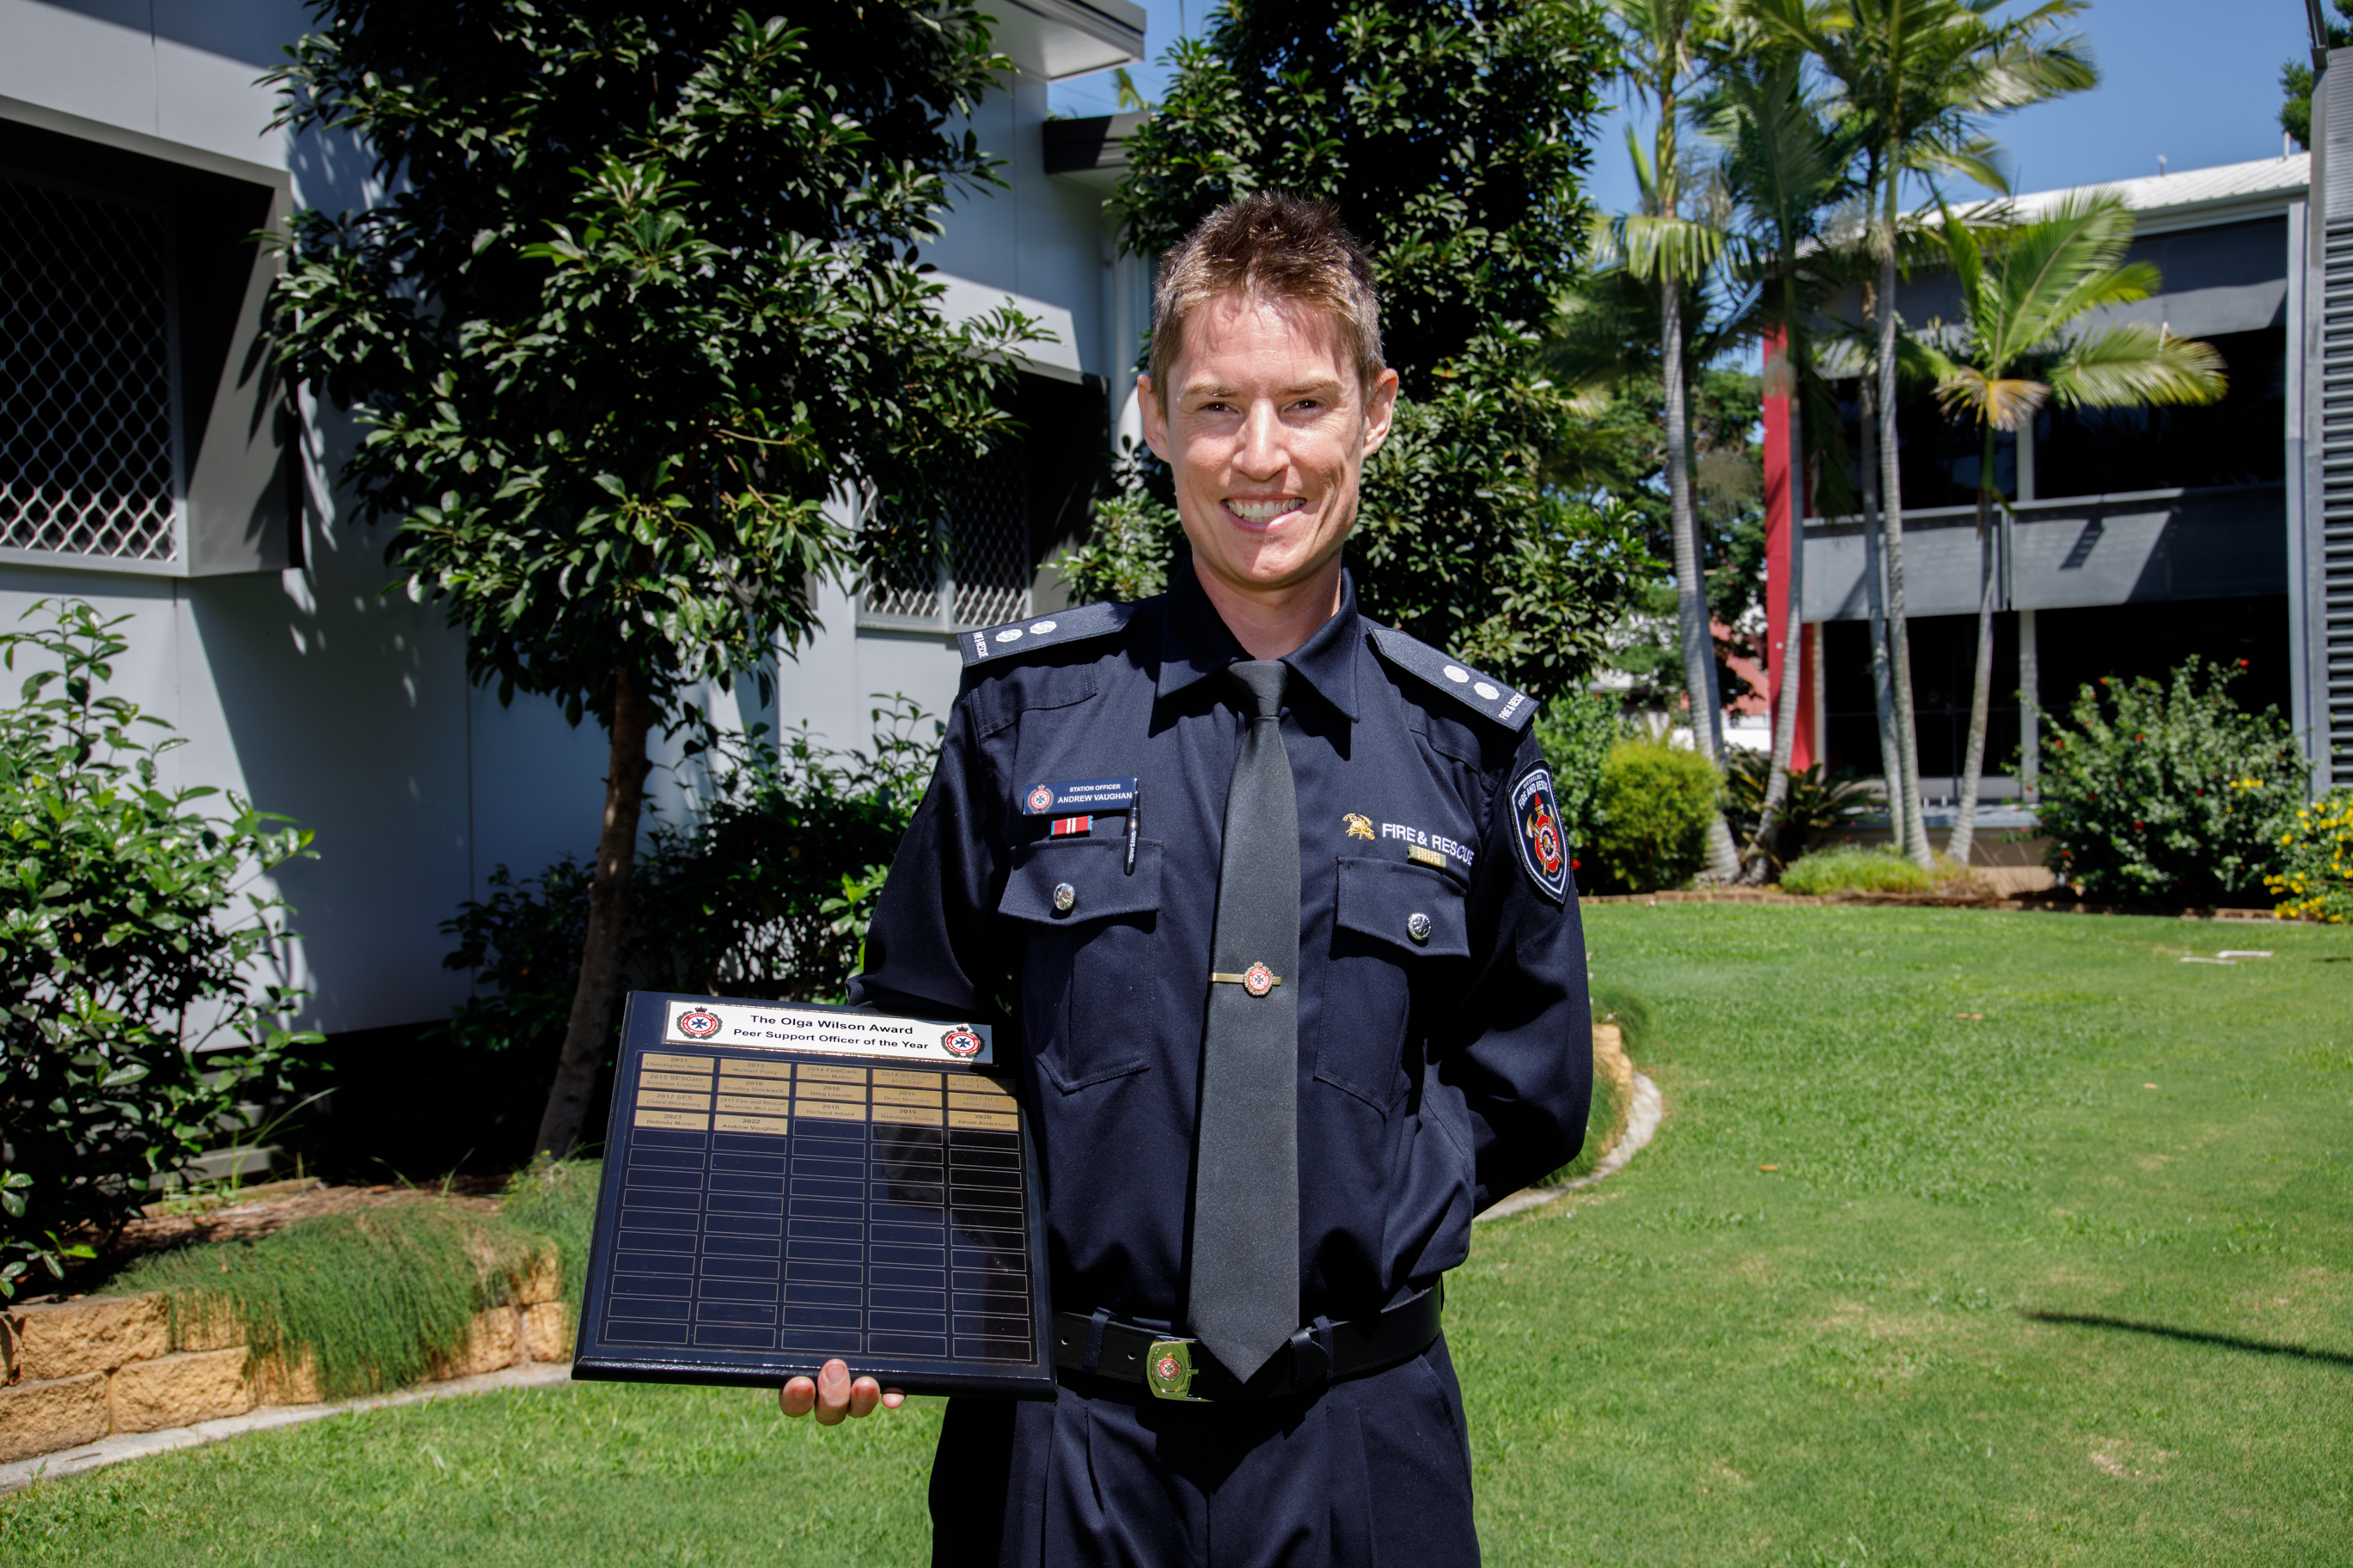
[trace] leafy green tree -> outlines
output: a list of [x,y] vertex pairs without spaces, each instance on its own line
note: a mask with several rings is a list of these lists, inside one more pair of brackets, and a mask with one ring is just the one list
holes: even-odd
[[61,1278],[66,1262],[136,1215],[155,1177],[178,1173],[192,1157],[240,1127],[239,1102],[288,1090],[300,1048],[322,1037],[286,1027],[301,993],[260,977],[283,968],[286,908],[254,886],[254,878],[310,851],[310,833],[231,796],[223,814],[207,805],[212,788],[169,786],[163,763],[183,741],[127,699],[104,693],[129,640],[87,602],[37,602],[25,613],[47,626],[0,633],[0,666],[24,672],[16,703],[0,710],[0,1299],[11,1296],[35,1266]]
[[1581,189],[1599,86],[1611,64],[1610,42],[1584,5],[1554,0],[1227,0],[1202,37],[1182,39],[1168,51],[1174,71],[1158,111],[1129,141],[1130,169],[1117,199],[1130,250],[1145,256],[1166,252],[1217,207],[1261,189],[1335,202],[1352,232],[1372,250],[1382,303],[1383,346],[1409,399],[1430,396],[1446,367],[1504,323],[1538,327],[1574,277],[1589,212]]
[[[1632,520],[1647,550],[1662,562],[1674,558],[1674,515],[1668,480],[1664,379],[1660,365],[1662,290],[1624,266],[1624,248],[1607,239],[1595,249],[1596,268],[1567,297],[1546,332],[1537,361],[1546,376],[1569,391],[1579,416],[1545,456],[1546,475],[1572,494],[1613,505]],[[1765,558],[1760,446],[1756,442],[1758,377],[1724,363],[1750,327],[1729,276],[1720,271],[1682,283],[1690,508],[1698,529],[1696,576],[1705,584],[1709,625],[1737,628],[1749,622],[1763,603]],[[1612,635],[1606,663],[1632,682],[1624,698],[1631,706],[1671,710],[1688,701],[1695,713],[1712,700],[1728,704],[1749,690],[1728,659],[1752,650],[1739,631],[1714,638],[1714,697],[1690,693],[1681,636],[1679,584],[1662,576],[1640,584]],[[1717,216],[1729,212],[1727,195],[1713,166],[1689,158],[1683,179]]]
[[[1588,10],[1563,0],[1318,0],[1300,5],[1234,0],[1218,12],[1205,37],[1172,48],[1173,78],[1158,110],[1134,135],[1119,201],[1130,249],[1153,255],[1174,244],[1216,207],[1256,190],[1279,190],[1333,202],[1372,255],[1382,300],[1384,349],[1406,389],[1390,438],[1366,467],[1350,560],[1364,610],[1540,694],[1576,683],[1602,654],[1609,626],[1651,565],[1619,507],[1588,504],[1546,481],[1545,461],[1580,422],[1569,396],[1535,367],[1535,334],[1576,277],[1590,214],[1579,186],[1609,43]],[[1110,532],[1064,562],[1078,591],[1142,588],[1161,580],[1177,548],[1175,516],[1154,495],[1148,464],[1109,513]]]
[[1814,329],[1841,276],[1842,247],[1824,243],[1825,220],[1850,193],[1854,145],[1810,80],[1803,50],[1745,20],[1731,34],[1698,113],[1723,148],[1723,175],[1742,221],[1731,254],[1757,289],[1752,315],[1758,331],[1778,337],[1778,351],[1766,367],[1772,391],[1787,398],[1792,528],[1784,619],[1778,632],[1784,650],[1769,770],[1743,861],[1743,879],[1760,881],[1769,871],[1790,778],[1801,666],[1803,500],[1812,463],[1808,432],[1832,430],[1831,398],[1815,364]]
[[[1709,63],[1709,45],[1725,24],[1725,7],[1716,0],[1611,0],[1629,84],[1654,110],[1653,149],[1648,158],[1629,136],[1642,189],[1641,211],[1619,216],[1612,226],[1629,272],[1652,282],[1659,293],[1664,429],[1680,640],[1695,743],[1704,758],[1720,772],[1723,765],[1722,706],[1710,655],[1712,644],[1696,514],[1692,497],[1683,312],[1685,289],[1720,260],[1725,237],[1721,226],[1683,215],[1678,142],[1687,95],[1698,85]],[[1707,869],[1712,879],[1729,882],[1738,874],[1738,859],[1720,812],[1706,832]]]
[[1936,378],[1937,398],[1946,412],[1977,426],[1983,436],[1976,521],[1980,560],[1980,589],[1971,710],[1957,819],[1947,853],[1960,866],[1969,862],[1989,709],[1995,591],[1992,521],[1997,433],[2016,430],[2049,401],[2070,406],[2126,406],[2207,403],[2220,397],[2225,386],[2221,358],[2211,346],[2139,321],[2082,329],[2091,311],[2147,299],[2163,286],[2153,265],[2124,262],[2135,228],[2132,213],[2114,195],[2076,195],[2042,219],[1983,236],[1946,209],[1942,231],[1943,246],[1960,288],[1967,339],[1947,352],[1933,331],[1922,333],[1916,351]]
[[2048,0],[2013,16],[1997,17],[2009,0],[1742,0],[1747,13],[1765,32],[1779,36],[1812,55],[1838,89],[1849,129],[1862,148],[1862,184],[1870,214],[1868,242],[1880,265],[1872,293],[1875,378],[1866,378],[1876,416],[1877,501],[1883,557],[1865,574],[1883,581],[1899,777],[1887,780],[1900,844],[1923,867],[1933,863],[1920,793],[1905,594],[1896,400],[1898,321],[1894,306],[1905,181],[1960,174],[2003,191],[2008,184],[1982,125],[2000,113],[2096,85],[2098,73],[2080,36],[2057,30],[2084,13],[2086,0]]
[[[2312,96],[2316,84],[2316,73],[2309,60],[2291,60],[2284,63],[2279,73],[2283,100],[2278,117],[2282,128],[2300,148],[2309,150],[2312,143]],[[2353,47],[2353,0],[2334,0],[2334,7],[2340,20],[2321,17],[2326,29],[2326,47],[2331,49]]]
[[470,674],[501,694],[543,694],[607,729],[611,758],[578,977],[537,1146],[559,1153],[576,1142],[608,1034],[653,728],[678,723],[697,682],[758,675],[812,630],[811,580],[843,577],[858,557],[901,559],[908,540],[878,526],[853,542],[825,513],[829,496],[862,490],[923,549],[940,526],[933,477],[1006,427],[993,396],[1028,324],[1009,311],[951,329],[916,258],[953,190],[993,178],[973,132],[955,126],[1006,68],[973,7],[912,0],[796,7],[790,23],[678,0],[551,5],[440,0],[313,0],[315,26],[280,71],[283,123],[364,138],[391,196],[361,215],[297,214],[272,314],[283,362],[372,427],[343,475],[369,517],[393,523],[388,559],[412,596],[440,601],[467,637]]
[[1554,696],[1538,712],[1534,722],[1535,732],[1554,777],[1561,830],[1571,854],[1573,869],[1583,870],[1581,858],[1603,826],[1599,801],[1604,769],[1611,749],[1626,735],[1617,701],[1609,694],[1566,690]]

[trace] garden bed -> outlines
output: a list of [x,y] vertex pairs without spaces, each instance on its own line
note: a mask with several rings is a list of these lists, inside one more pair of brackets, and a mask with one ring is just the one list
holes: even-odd
[[156,1206],[116,1240],[96,1290],[14,1306],[0,1317],[0,1463],[70,1449],[115,1433],[151,1432],[243,1415],[259,1405],[301,1405],[473,1376],[528,1362],[568,1362],[595,1193],[596,1166],[575,1163],[519,1175],[506,1193],[286,1184],[209,1207],[177,1199]]

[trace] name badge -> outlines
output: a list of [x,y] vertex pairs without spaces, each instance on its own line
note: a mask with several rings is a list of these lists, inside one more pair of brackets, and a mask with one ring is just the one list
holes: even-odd
[[1025,815],[1072,815],[1092,812],[1124,811],[1133,805],[1137,791],[1137,778],[1132,776],[1038,784],[1027,793],[1024,802]]

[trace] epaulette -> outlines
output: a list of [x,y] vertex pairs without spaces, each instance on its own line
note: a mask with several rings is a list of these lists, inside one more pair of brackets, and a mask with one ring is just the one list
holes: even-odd
[[1374,622],[1369,632],[1377,651],[1393,665],[1411,674],[1482,716],[1515,732],[1525,728],[1533,720],[1535,705],[1525,694],[1518,692],[1400,631]]
[[995,626],[965,632],[956,638],[965,668],[1017,654],[1112,634],[1123,629],[1139,607],[1135,602],[1123,602],[1076,606]]

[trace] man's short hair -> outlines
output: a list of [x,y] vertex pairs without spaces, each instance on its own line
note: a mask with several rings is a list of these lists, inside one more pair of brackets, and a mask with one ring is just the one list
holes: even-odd
[[1384,367],[1373,268],[1365,249],[1343,226],[1335,205],[1282,193],[1257,193],[1211,213],[1165,258],[1156,286],[1149,373],[1164,410],[1168,406],[1168,381],[1188,320],[1202,307],[1229,293],[1279,306],[1299,306],[1321,314],[1333,324],[1344,361],[1352,361],[1366,395]]

